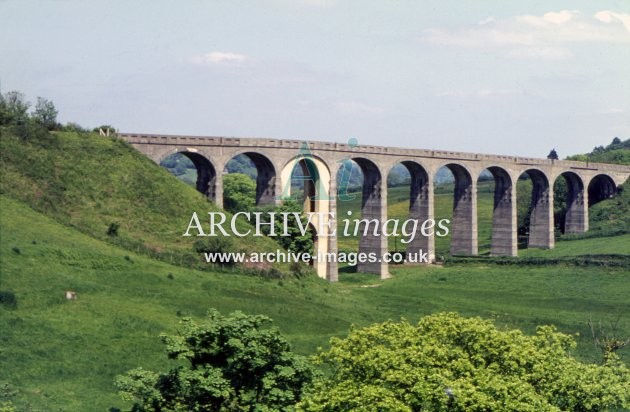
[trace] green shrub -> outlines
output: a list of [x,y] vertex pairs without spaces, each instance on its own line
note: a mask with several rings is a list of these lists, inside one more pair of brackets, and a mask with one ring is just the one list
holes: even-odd
[[0,291],[0,305],[4,306],[5,308],[13,310],[17,309],[17,298],[13,292],[11,291]]
[[178,361],[170,371],[159,373],[138,368],[116,378],[115,384],[124,399],[136,402],[133,411],[271,411],[290,410],[301,398],[303,388],[311,382],[313,375],[312,367],[303,357],[293,354],[289,345],[277,330],[265,327],[271,320],[264,316],[250,316],[238,311],[223,317],[217,310],[211,310],[203,323],[198,323],[189,318],[182,318],[180,332],[176,335],[162,335],[162,341],[166,346],[167,358]]
[[317,380],[313,390],[297,408],[306,411],[343,411],[347,410],[394,411],[599,411],[611,408],[628,408],[630,404],[630,372],[614,353],[603,365],[583,364],[570,355],[575,346],[574,337],[557,332],[552,326],[540,326],[534,336],[528,336],[517,330],[502,331],[497,328],[491,322],[477,318],[465,318],[453,313],[443,313],[425,317],[415,326],[406,321],[396,322],[390,321],[360,329],[353,329],[345,339],[331,338],[329,351],[320,353],[316,360],[325,363],[335,373]]
[[109,224],[107,231],[107,235],[112,236],[118,236],[118,234],[119,224],[114,222],[113,222]]

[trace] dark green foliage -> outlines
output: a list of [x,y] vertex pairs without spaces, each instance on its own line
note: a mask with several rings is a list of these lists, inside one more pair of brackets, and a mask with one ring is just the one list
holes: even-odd
[[182,319],[180,333],[176,335],[162,335],[162,341],[166,346],[167,357],[177,361],[177,366],[167,372],[157,373],[138,368],[116,378],[115,383],[124,399],[135,401],[134,411],[258,411],[291,410],[293,405],[300,400],[304,386],[311,382],[313,375],[311,367],[305,359],[292,353],[289,345],[276,329],[267,328],[270,319],[265,316],[250,316],[237,311],[225,317],[215,310],[211,310],[204,322],[198,323],[189,318]]
[[223,179],[224,209],[225,209],[233,213],[242,212],[247,212],[252,210],[255,204],[256,198],[256,183],[247,175],[239,173],[226,174]]
[[21,249],[17,247],[13,246],[15,247],[12,247],[12,251],[17,254],[19,254],[17,255],[21,254]]
[[2,290],[1,292],[0,290],[0,305],[3,306],[8,309],[12,309],[13,310],[17,308],[17,299],[13,291]]
[[118,236],[118,232],[120,225],[117,223],[113,222],[109,224],[107,231],[107,235],[110,236]]

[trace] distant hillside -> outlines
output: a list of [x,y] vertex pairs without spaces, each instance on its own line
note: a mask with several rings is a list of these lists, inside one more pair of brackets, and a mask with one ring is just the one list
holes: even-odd
[[[617,234],[630,233],[630,181],[626,181],[621,187],[618,195],[611,199],[600,202],[592,206],[589,211],[590,215],[590,227],[589,232],[578,237],[603,236]],[[622,140],[616,137],[609,145],[595,147],[592,152],[585,154],[581,154],[567,157],[567,160],[574,160],[607,163],[630,165],[630,139]]]
[[[207,264],[201,262],[201,254],[194,250],[195,237],[182,237],[195,210],[203,222],[207,222],[207,212],[220,210],[191,187],[182,184],[167,171],[154,163],[122,140],[85,133],[57,132],[26,139],[17,137],[4,128],[0,128],[0,193],[19,200],[59,222],[77,229],[93,237],[178,265],[205,268]],[[273,251],[278,245],[266,237],[230,237],[230,250],[251,251]]]
[[573,160],[606,163],[630,165],[630,138],[623,141],[617,137],[607,146],[598,146],[594,148],[592,152],[585,154],[580,154],[567,157],[567,160]]

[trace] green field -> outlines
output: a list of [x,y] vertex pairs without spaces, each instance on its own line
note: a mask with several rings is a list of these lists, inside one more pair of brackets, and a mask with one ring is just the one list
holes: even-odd
[[[54,148],[20,147],[19,143],[2,138],[2,191],[0,201],[0,291],[13,293],[17,305],[0,304],[0,384],[9,383],[18,393],[11,400],[22,410],[106,410],[111,407],[129,408],[114,391],[113,377],[137,366],[163,370],[166,364],[158,337],[161,332],[175,332],[180,316],[202,317],[211,306],[225,313],[235,310],[269,315],[299,353],[312,354],[333,336],[344,336],[353,324],[360,326],[403,317],[413,321],[424,315],[446,310],[493,319],[499,327],[521,329],[530,334],[538,324],[555,324],[563,333],[579,333],[576,356],[585,361],[599,362],[601,355],[593,343],[587,323],[590,319],[621,336],[630,337],[630,266],[582,265],[570,260],[585,254],[620,255],[629,258],[630,235],[559,242],[555,250],[520,250],[522,259],[538,259],[535,264],[500,265],[481,258],[464,264],[447,263],[443,266],[391,267],[393,278],[383,282],[374,275],[342,273],[336,285],[313,277],[272,279],[226,270],[199,270],[199,261],[187,266],[175,257],[188,254],[191,246],[179,238],[180,226],[193,207],[212,208],[191,189],[127,147],[111,140],[85,136],[64,135]],[[447,216],[453,198],[437,193],[436,216]],[[479,200],[479,220],[488,222],[489,195]],[[122,224],[118,240],[106,235],[107,224],[114,220]],[[389,212],[404,215],[406,202],[394,202]],[[566,263],[545,265],[545,259],[569,257]],[[77,291],[78,299],[70,302],[63,297],[66,290]],[[630,352],[627,347],[621,353],[627,363]],[[260,247],[274,246],[268,239]],[[259,247],[252,243],[238,247]],[[488,231],[479,240],[489,239]]]
[[[627,336],[630,332],[628,292],[630,285],[627,268],[584,268],[571,266],[511,267],[484,264],[425,267],[393,267],[394,279],[383,282],[373,275],[342,274],[338,285],[312,278],[299,280],[270,280],[233,273],[208,273],[176,267],[105,243],[54,222],[20,203],[2,196],[1,274],[0,289],[13,291],[18,301],[16,310],[0,309],[1,351],[0,381],[9,383],[19,390],[17,405],[31,404],[36,409],[93,410],[124,405],[114,392],[112,381],[114,376],[136,366],[159,368],[164,365],[157,334],[175,331],[179,315],[201,317],[210,306],[226,312],[238,309],[270,316],[299,352],[307,354],[326,344],[330,336],[345,335],[351,324],[362,325],[403,317],[414,321],[423,315],[440,311],[452,311],[495,319],[499,326],[517,327],[531,333],[539,324],[556,324],[562,332],[580,333],[577,355],[586,361],[596,361],[600,355],[589,338],[588,319],[608,325],[618,321],[619,333]],[[622,252],[620,245],[630,243],[630,236],[621,236],[610,251]],[[64,290],[72,290],[78,293],[77,301],[65,301]],[[596,240],[567,242],[578,245]]]

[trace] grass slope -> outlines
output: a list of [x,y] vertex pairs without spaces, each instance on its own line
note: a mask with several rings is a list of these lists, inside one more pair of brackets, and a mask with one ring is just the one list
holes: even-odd
[[[45,141],[26,142],[1,130],[0,145],[0,192],[21,200],[41,212],[66,225],[72,226],[93,237],[123,246],[128,249],[185,266],[199,265],[200,254],[193,252],[194,237],[183,237],[192,215],[195,210],[206,228],[207,212],[220,210],[192,188],[183,184],[166,171],[138,152],[122,140],[102,137],[94,134],[57,133]],[[273,251],[278,246],[266,237],[232,237],[235,249]],[[119,225],[118,236],[110,236],[106,233],[111,223]]]
[[[393,267],[394,279],[382,283],[375,275],[343,274],[339,285],[313,279],[275,281],[233,273],[202,272],[171,265],[111,245],[64,226],[8,197],[0,195],[0,275],[0,289],[13,291],[18,299],[17,309],[0,308],[0,383],[8,382],[19,390],[15,403],[25,410],[29,404],[34,410],[104,410],[112,406],[125,407],[114,392],[112,377],[134,367],[162,368],[165,364],[157,337],[162,332],[175,332],[179,315],[203,316],[209,306],[227,312],[237,309],[271,316],[299,353],[311,353],[334,335],[345,335],[351,324],[362,325],[403,317],[413,321],[426,314],[446,310],[495,319],[500,326],[516,327],[531,333],[536,325],[553,323],[566,333],[580,333],[578,354],[582,359],[596,361],[599,355],[588,335],[587,320],[604,321],[605,326],[621,317],[618,326],[620,334],[630,335],[628,296],[630,285],[627,268],[581,268],[563,265],[548,267],[506,267],[478,264],[437,267]],[[69,289],[78,292],[77,301],[66,301],[63,295]]]

